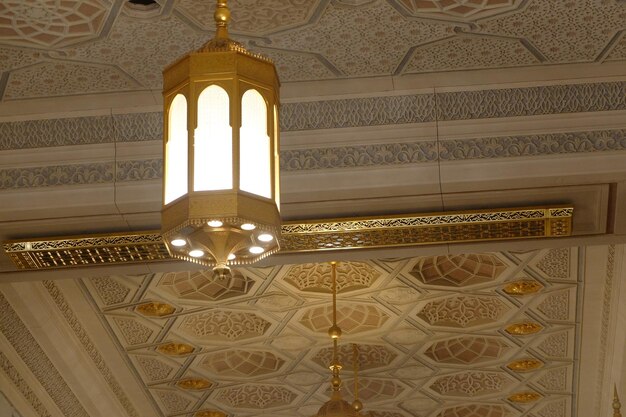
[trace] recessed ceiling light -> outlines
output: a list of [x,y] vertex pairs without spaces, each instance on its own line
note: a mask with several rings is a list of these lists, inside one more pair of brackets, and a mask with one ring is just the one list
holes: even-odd
[[197,249],[189,251],[189,256],[197,258],[202,256],[204,255],[204,251]]
[[253,224],[249,223],[245,223],[241,225],[241,229],[248,231],[253,230],[257,227]]
[[170,242],[173,246],[177,247],[181,247],[186,245],[187,244],[186,240],[179,238],[175,239],[174,239]]
[[264,242],[269,242],[273,240],[273,236],[271,234],[263,233],[265,234],[261,234],[258,236],[258,240]]
[[265,250],[261,247],[257,246],[253,246],[249,248],[249,252],[253,254],[259,254],[264,252]]
[[207,221],[208,226],[213,227],[221,227],[223,224],[223,222],[218,220],[212,220],[208,222]]
[[229,254],[227,259],[229,260],[233,260],[236,259],[236,255],[231,253],[232,254]]

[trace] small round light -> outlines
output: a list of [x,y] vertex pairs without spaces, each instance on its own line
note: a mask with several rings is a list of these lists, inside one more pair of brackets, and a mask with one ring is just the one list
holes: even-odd
[[253,224],[249,223],[245,223],[241,225],[241,229],[248,231],[253,230],[257,227]]
[[262,242],[269,242],[273,240],[273,236],[271,234],[263,233],[265,234],[261,234],[258,236],[258,240]]
[[236,259],[236,255],[231,253],[232,254],[229,254],[227,259],[230,261],[231,260],[232,260]]
[[260,254],[264,252],[265,250],[261,247],[257,246],[253,246],[249,248],[249,252],[253,254]]
[[219,220],[212,220],[208,222],[207,221],[207,225],[211,227],[221,227],[223,224],[223,222]]
[[185,240],[184,239],[176,238],[178,239],[174,239],[170,242],[173,246],[177,247],[181,247],[186,245],[187,244]]
[[201,257],[204,255],[204,251],[198,249],[194,249],[194,250],[189,251],[189,256],[194,257],[196,258]]

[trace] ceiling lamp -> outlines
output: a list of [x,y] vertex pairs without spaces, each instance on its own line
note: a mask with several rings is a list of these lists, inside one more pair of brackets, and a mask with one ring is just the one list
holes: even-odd
[[333,356],[330,368],[332,372],[331,385],[332,392],[330,400],[328,401],[318,410],[317,417],[359,417],[358,413],[353,406],[343,399],[340,392],[342,383],[339,374],[342,367],[338,359],[338,341],[341,335],[341,330],[337,324],[337,319],[336,296],[337,292],[336,287],[336,262],[331,262],[332,295],[333,297],[333,323],[328,332],[333,342]]
[[229,39],[227,27],[231,17],[226,0],[218,0],[214,16],[216,23],[216,36],[197,51],[189,53],[163,71],[164,119],[164,168],[162,220],[162,234],[171,255],[175,258],[213,267],[220,274],[227,272],[230,265],[253,263],[277,251],[280,226],[279,201],[279,131],[278,126],[279,82],[275,67],[269,59],[247,51],[241,44]]

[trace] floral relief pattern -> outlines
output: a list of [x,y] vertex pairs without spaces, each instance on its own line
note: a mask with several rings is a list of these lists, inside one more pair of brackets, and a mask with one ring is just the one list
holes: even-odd
[[249,313],[219,310],[211,311],[185,316],[179,327],[181,331],[195,337],[207,340],[217,340],[230,341],[246,339],[263,335],[270,326],[269,322],[253,313]]
[[260,385],[255,385],[247,384],[245,385],[222,389],[217,396],[218,400],[237,408],[266,409],[290,404],[295,398],[297,394],[286,388],[278,386]]
[[[285,281],[302,291],[306,291],[328,293],[332,292],[331,279],[331,268],[329,264],[314,264],[310,263],[291,266],[285,277]],[[370,288],[375,281],[381,274],[369,265],[361,262],[342,262],[337,265],[336,287],[338,293],[366,288]]]
[[482,68],[495,68],[510,67],[537,64],[539,60],[519,40],[509,39],[489,38],[465,36],[451,38],[418,47],[404,68],[404,73],[416,73],[437,71],[464,70]]
[[450,327],[456,327],[465,328],[483,324],[496,322],[509,308],[495,297],[475,296],[465,296],[461,295],[451,297],[444,299],[430,302],[423,307],[417,315],[432,325]]
[[429,387],[441,395],[473,397],[501,391],[512,382],[503,374],[488,372],[471,372],[466,372],[439,378]]
[[550,62],[574,62],[591,61],[599,54],[618,30],[623,29],[626,18],[626,10],[614,1],[578,0],[557,0],[549,2],[534,1],[510,17],[499,17],[482,22],[480,26],[480,32],[516,37],[525,38],[535,45]]
[[[375,1],[357,8],[343,7],[329,4],[316,25],[305,29],[291,31],[287,34],[279,34],[272,37],[272,46],[280,48],[320,53],[330,61],[344,74],[350,76],[362,76],[392,73],[405,55],[415,39],[425,42],[450,36],[449,25],[436,22],[418,22],[405,19],[387,2]],[[375,23],[375,27],[365,26],[367,22]]]
[[[359,344],[357,361],[361,370],[372,369],[389,366],[398,355],[387,347],[380,345]],[[311,359],[324,369],[327,369],[333,358],[333,350],[329,346],[318,351]],[[353,362],[353,347],[348,344],[339,345],[338,352],[338,359],[341,364],[349,364]]]
[[[32,97],[48,97],[79,94],[89,92],[104,92],[137,90],[141,85],[114,67],[101,65],[75,64],[64,62],[43,62],[32,66],[14,71],[10,75],[4,97],[8,99],[20,99]],[[98,81],[94,86],[94,80]]]
[[465,0],[396,0],[412,13],[417,15],[422,14],[426,17],[433,16],[444,18],[454,18],[462,20],[472,20],[487,17],[494,14],[512,10],[521,3],[521,0],[473,0],[469,1]]
[[536,265],[538,269],[546,274],[551,279],[568,279],[570,274],[569,268],[570,260],[570,248],[558,248],[556,249],[550,249],[547,253]]

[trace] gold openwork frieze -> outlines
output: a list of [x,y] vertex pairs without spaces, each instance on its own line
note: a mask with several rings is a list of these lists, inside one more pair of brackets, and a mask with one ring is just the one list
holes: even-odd
[[[560,237],[571,235],[573,207],[540,207],[532,208],[453,212],[418,215],[404,215],[286,222],[281,226],[280,253],[301,253],[332,250],[336,251],[454,243]],[[52,239],[16,240],[3,243],[3,248],[10,258],[19,269],[29,270],[63,268],[118,264],[147,263],[173,260],[159,232],[147,231],[123,234],[71,236]],[[516,288],[510,288],[511,293],[529,290],[525,284]]]

